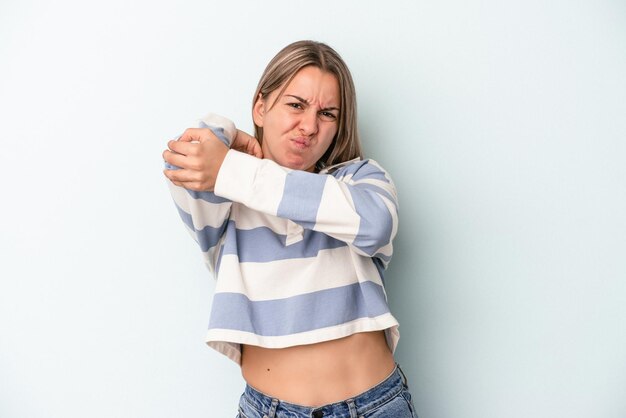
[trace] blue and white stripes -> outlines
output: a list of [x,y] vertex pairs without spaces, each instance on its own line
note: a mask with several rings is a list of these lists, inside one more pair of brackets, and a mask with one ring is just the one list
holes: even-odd
[[331,174],[318,174],[292,170],[281,166],[270,160],[261,160],[249,155],[231,150],[222,164],[215,188],[215,194],[240,203],[256,211],[290,220],[304,228],[324,233],[350,245],[361,255],[380,258],[387,264],[392,254],[392,240],[397,230],[397,204],[395,188],[391,180],[381,167],[372,160],[360,161],[339,168]]
[[[326,341],[365,331],[385,330],[389,346],[394,351],[399,337],[397,321],[389,311],[381,274],[392,256],[392,242],[397,230],[397,202],[395,188],[387,173],[374,161],[353,161],[329,168],[318,174],[288,169],[273,162],[230,150],[221,166],[214,192],[197,193],[169,184],[179,214],[204,254],[206,263],[217,279],[206,343],[236,362],[240,363],[240,343],[275,348]],[[210,115],[200,122],[231,143],[235,130],[230,121]]]

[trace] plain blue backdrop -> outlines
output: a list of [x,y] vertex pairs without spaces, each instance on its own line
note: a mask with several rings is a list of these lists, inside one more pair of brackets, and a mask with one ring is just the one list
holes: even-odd
[[0,129],[3,161],[0,248],[0,416],[9,418],[140,417],[232,417],[244,383],[237,365],[203,345],[213,286],[196,247],[179,221],[161,173],[161,153],[167,141],[209,110],[226,115],[250,132],[250,108],[254,87],[267,61],[288,42],[308,38],[326,42],[340,51],[352,70],[357,87],[361,131],[366,152],[390,171],[399,189],[401,227],[386,282],[391,308],[400,321],[401,340],[395,356],[406,371],[420,418],[622,418],[626,413],[626,164],[626,9],[622,1],[430,1],[252,2],[112,0],[106,2],[6,0],[0,4]]

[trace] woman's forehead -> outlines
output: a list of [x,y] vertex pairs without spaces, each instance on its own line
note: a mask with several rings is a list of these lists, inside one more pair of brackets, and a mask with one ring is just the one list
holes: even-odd
[[310,104],[315,103],[323,104],[325,106],[333,106],[338,107],[340,103],[340,97],[339,84],[336,76],[331,73],[312,66],[308,66],[298,71],[284,89],[277,89],[283,91],[281,97],[287,96],[291,97],[295,96],[305,101]]

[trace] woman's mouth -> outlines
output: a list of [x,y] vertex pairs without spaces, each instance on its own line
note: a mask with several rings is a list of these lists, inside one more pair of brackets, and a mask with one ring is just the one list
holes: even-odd
[[309,147],[311,141],[306,138],[302,137],[297,137],[292,139],[291,138],[292,143],[298,148],[299,148],[303,149]]

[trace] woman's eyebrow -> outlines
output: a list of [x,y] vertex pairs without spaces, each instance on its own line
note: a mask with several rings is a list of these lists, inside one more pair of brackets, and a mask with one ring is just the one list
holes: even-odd
[[[287,94],[285,96],[294,98],[303,104],[307,105],[308,107],[309,103],[307,100],[295,95]],[[335,110],[339,111],[340,109],[337,107],[326,107],[328,108],[319,109],[322,110],[326,111],[331,110]]]
[[295,95],[288,94],[284,95],[290,97],[294,98],[304,104],[308,105],[310,103],[307,100]]

